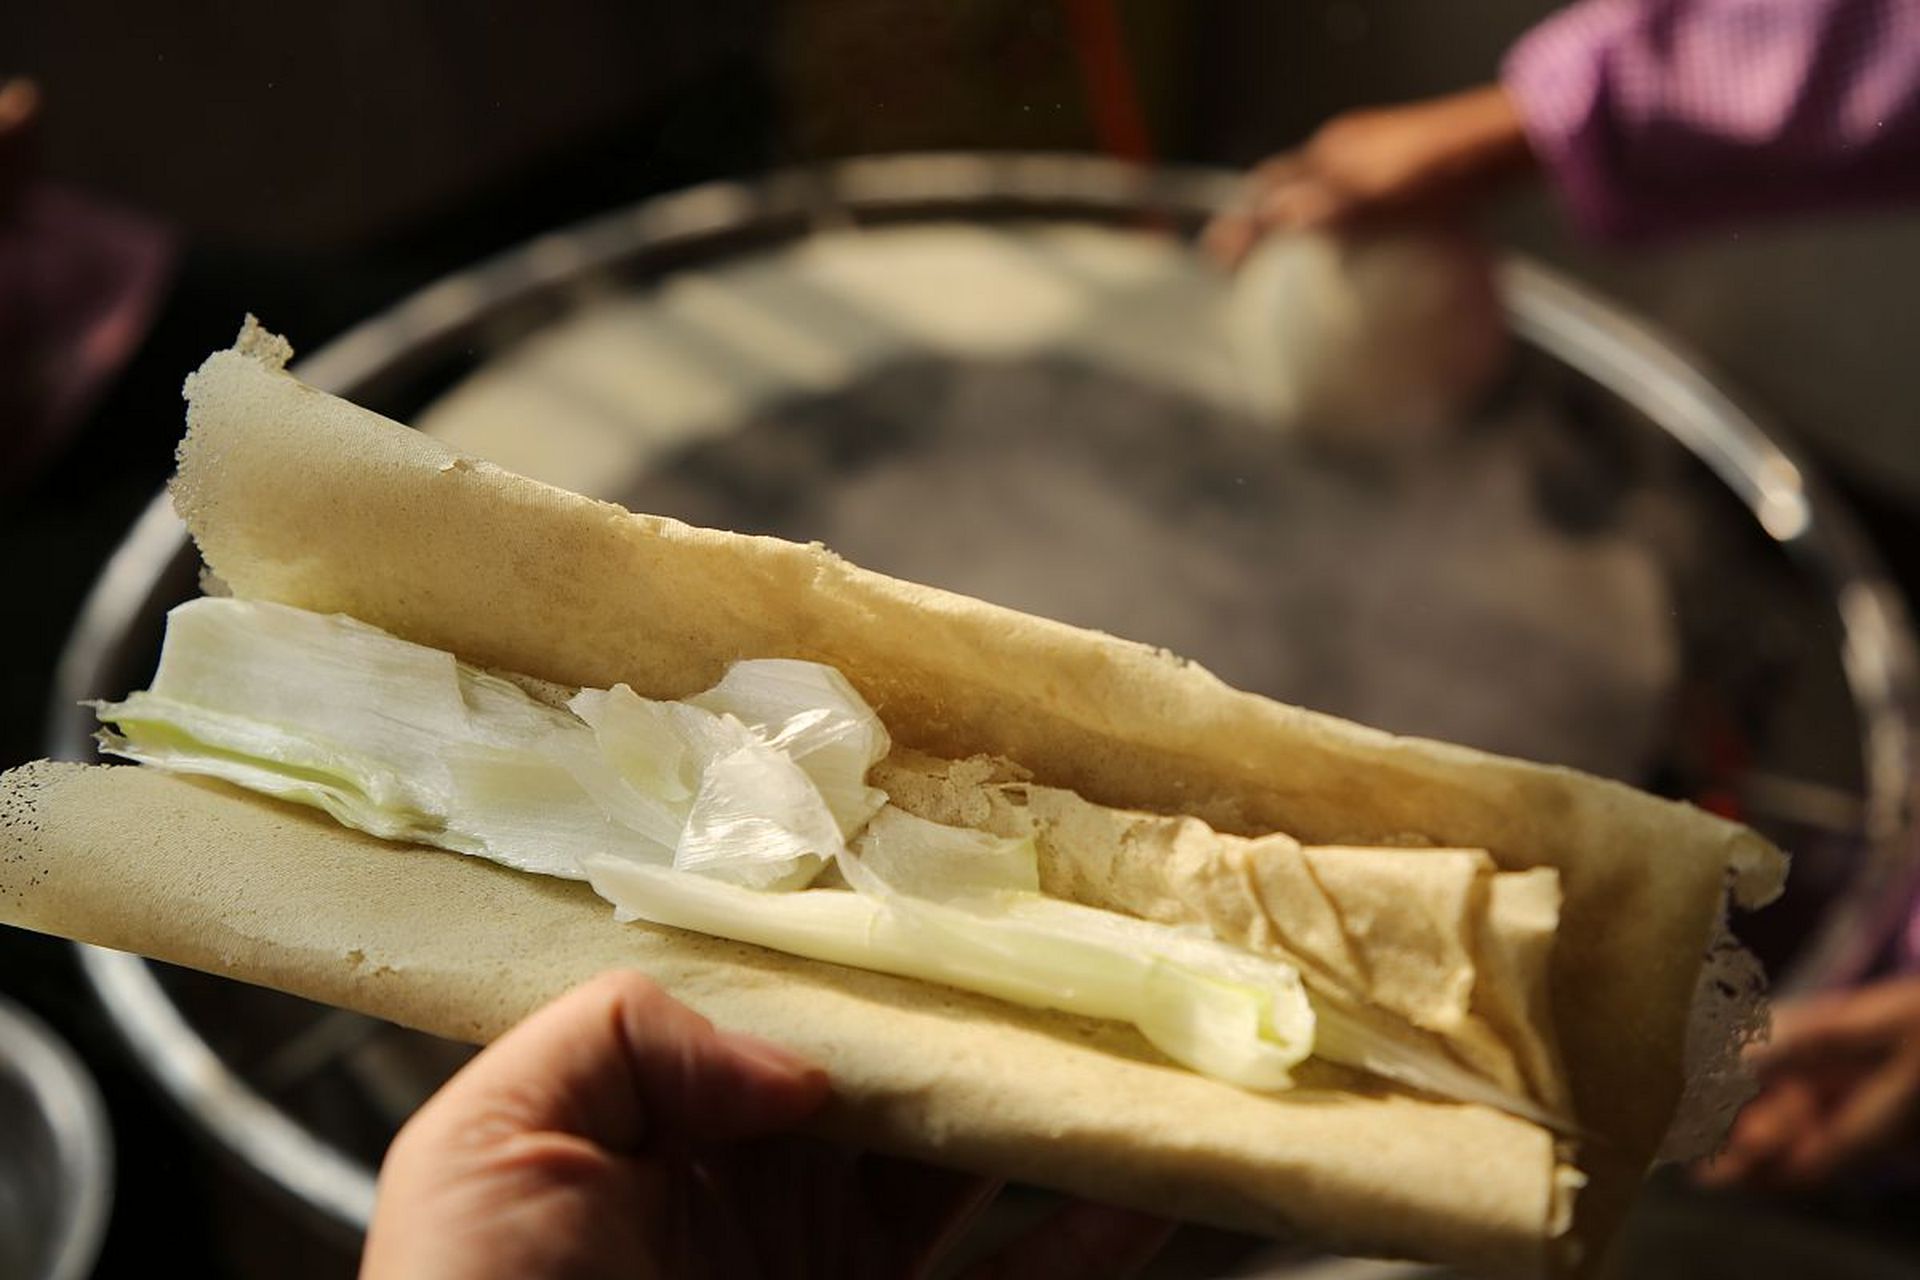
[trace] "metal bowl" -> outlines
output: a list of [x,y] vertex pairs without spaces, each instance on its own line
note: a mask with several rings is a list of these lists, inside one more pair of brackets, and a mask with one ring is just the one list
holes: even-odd
[[[1674,577],[1670,610],[1690,637],[1679,689],[1663,693],[1660,732],[1708,740],[1758,707],[1774,730],[1735,779],[1749,819],[1806,856],[1777,936],[1761,939],[1787,987],[1842,981],[1861,972],[1894,927],[1917,861],[1907,802],[1915,731],[1914,643],[1901,605],[1843,510],[1800,463],[1664,335],[1539,264],[1509,259],[1500,277],[1522,364],[1498,429],[1527,442],[1526,477],[1555,518],[1586,529],[1629,508],[1651,522],[1626,531]],[[991,226],[1040,222],[1190,234],[1237,191],[1232,173],[1140,169],[1091,158],[1000,155],[861,159],[820,172],[697,187],[554,234],[428,288],[299,362],[305,380],[400,418],[412,418],[471,375],[579,314],[679,273],[715,269],[840,227],[895,228],[935,221]],[[150,1070],[216,1140],[341,1229],[363,1229],[372,1203],[374,1167],[395,1126],[463,1052],[378,1023],[112,953],[82,950],[89,979]],[[167,607],[195,593],[197,559],[164,498],[156,499],[108,564],[75,629],[55,683],[51,751],[89,759],[93,726],[79,700],[120,694],[148,677]],[[858,416],[839,388],[818,388],[814,401],[773,406],[740,427],[784,447]],[[657,483],[668,467],[638,480],[639,500],[703,504],[745,527],[819,537],[712,489]],[[903,572],[900,541],[847,536],[836,548],[879,569]],[[894,368],[893,405],[915,412],[938,368]],[[961,368],[1013,396],[1022,372],[999,360]],[[1632,781],[1707,800],[1682,771],[1649,769]],[[1794,750],[1816,736],[1834,755],[1810,786]],[[1505,672],[1480,670],[1462,705],[1499,702]],[[1230,495],[1235,477],[1194,471],[1204,449],[1180,459],[1188,482]],[[1127,568],[1124,555],[1090,558],[1072,586]],[[1325,706],[1314,692],[1253,676],[1235,682]],[[1120,589],[1073,620],[1125,630],[1099,609],[1139,596]],[[696,479],[730,466],[725,456],[682,449]],[[1153,394],[1130,386],[1096,406],[1100,413]],[[1233,656],[1194,653],[1234,680]],[[1335,477],[1343,492],[1365,493],[1367,481]],[[1657,753],[1669,762],[1687,754],[1667,741]],[[827,456],[865,445],[837,439]]]
[[80,1280],[91,1273],[102,1242],[112,1199],[114,1150],[105,1109],[92,1079],[77,1057],[47,1026],[12,1003],[0,999],[0,1267],[0,1276],[32,1280]]

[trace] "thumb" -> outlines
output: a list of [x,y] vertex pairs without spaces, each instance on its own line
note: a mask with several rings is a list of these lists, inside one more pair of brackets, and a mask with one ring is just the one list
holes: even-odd
[[635,972],[612,972],[597,977],[534,1013],[484,1050],[429,1102],[415,1120],[422,1128],[447,1124],[481,1140],[531,1132],[558,1132],[577,1136],[612,1151],[631,1155],[741,1139],[786,1129],[823,1105],[830,1088],[824,1071],[785,1050],[757,1038],[721,1031]]

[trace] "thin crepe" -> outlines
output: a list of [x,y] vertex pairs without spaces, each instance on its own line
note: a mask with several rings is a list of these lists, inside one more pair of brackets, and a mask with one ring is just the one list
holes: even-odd
[[[1729,890],[1746,907],[1777,894],[1785,860],[1750,830],[1574,772],[1388,735],[1229,689],[1207,672],[1166,653],[863,571],[817,547],[702,530],[560,492],[471,459],[285,376],[286,344],[252,329],[188,380],[189,429],[174,493],[210,567],[235,594],[350,615],[480,664],[570,685],[628,684],[649,697],[684,697],[712,683],[733,659],[785,655],[829,663],[846,674],[904,744],[948,758],[995,754],[1101,803],[1192,815],[1244,836],[1283,830],[1311,844],[1376,844],[1416,835],[1435,845],[1487,850],[1503,869],[1557,866],[1565,898],[1553,959],[1555,1016],[1587,1145],[1580,1231],[1602,1237],[1673,1120],[1694,993]],[[631,962],[723,1022],[777,1036],[822,1056],[839,1081],[843,1131],[901,1150],[1221,1223],[1306,1233],[1361,1252],[1402,1253],[1504,1271],[1534,1270],[1550,1253],[1558,1165],[1546,1133],[1488,1112],[1360,1091],[1257,1097],[1134,1059],[1126,1037],[955,995],[630,925],[607,937],[602,905],[439,855],[403,853],[208,788],[114,772],[15,777],[11,795],[36,790],[37,828],[6,827],[13,850],[0,867],[0,907],[9,919],[266,982],[439,1032],[483,1037],[595,967]],[[376,941],[391,973],[376,981],[363,961]]]

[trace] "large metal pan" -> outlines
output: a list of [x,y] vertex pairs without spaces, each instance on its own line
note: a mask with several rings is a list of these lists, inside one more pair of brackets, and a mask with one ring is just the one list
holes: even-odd
[[[1734,808],[1803,856],[1779,926],[1756,937],[1788,987],[1842,981],[1861,972],[1890,935],[1913,878],[1916,850],[1908,803],[1915,728],[1914,645],[1903,608],[1844,511],[1799,460],[1660,332],[1537,263],[1509,258],[1500,270],[1507,315],[1521,351],[1517,371],[1489,409],[1487,458],[1511,450],[1533,506],[1564,545],[1611,537],[1653,566],[1668,620],[1656,622],[1662,652],[1639,743],[1611,767],[1634,781]],[[781,253],[828,228],[1068,226],[1187,237],[1236,190],[1230,173],[1136,169],[1089,157],[940,155],[853,161],[819,172],[699,186],[548,236],[425,289],[299,362],[304,380],[404,419],[595,307],[643,299],[662,278],[689,279]],[[216,1141],[340,1229],[365,1227],[379,1154],[399,1121],[461,1057],[461,1051],[372,1021],[104,951],[83,949],[84,968],[116,1022],[158,1081]],[[102,574],[67,645],[53,693],[50,750],[59,757],[91,758],[93,725],[80,700],[123,693],[149,675],[165,609],[195,592],[197,560],[162,496],[137,522]],[[1033,386],[1092,387],[1107,375],[1043,352],[999,360],[894,362],[859,386],[814,386],[807,396],[760,404],[739,432],[774,445],[837,429],[877,394],[899,415],[936,393],[947,424],[913,447],[957,448],[985,411],[956,409],[955,378],[1030,405]],[[712,477],[739,461],[722,439],[672,450],[622,491],[806,537],[810,508],[766,512]],[[1208,631],[1186,647],[1239,682],[1336,710],[1368,705],[1396,659],[1334,645],[1343,682],[1262,676],[1264,656],[1212,655]],[[1125,386],[1049,395],[1048,414],[1124,416],[1166,390]],[[1316,475],[1355,502],[1380,483],[1298,450],[1257,475]],[[1062,600],[1076,620],[1127,629],[1127,587]],[[1588,764],[1577,698],[1539,753]],[[1199,472],[1191,435],[1168,471],[1211,493],[1247,482]],[[1447,712],[1425,704],[1404,714],[1380,703],[1390,727],[1448,731]],[[1500,703],[1500,683],[1465,672],[1455,710]],[[885,538],[837,549],[881,569],[904,567]],[[1074,578],[1099,582],[1124,568],[1125,554],[1085,557]],[[1463,721],[1456,735],[1508,747],[1495,719]],[[1313,589],[1337,597],[1359,574],[1321,573]],[[1100,455],[1099,421],[1061,447]],[[1239,498],[1240,530],[1258,529],[1262,506]],[[857,468],[872,440],[827,452]],[[1162,410],[1185,422],[1193,416],[1170,391]],[[1420,607],[1444,612],[1448,596],[1430,594]],[[1552,689],[1584,680],[1576,663]],[[1430,574],[1405,574],[1415,597]],[[1291,562],[1271,557],[1275,583]]]

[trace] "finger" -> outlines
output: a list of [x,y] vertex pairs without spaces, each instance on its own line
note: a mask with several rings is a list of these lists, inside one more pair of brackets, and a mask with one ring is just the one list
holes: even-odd
[[1203,250],[1225,268],[1235,268],[1268,229],[1256,212],[1271,191],[1299,180],[1307,171],[1306,160],[1297,153],[1284,153],[1268,159],[1253,167],[1242,180],[1238,193],[1229,206],[1214,218],[1202,233],[1200,243]]
[[1814,1091],[1805,1081],[1789,1077],[1773,1084],[1747,1104],[1737,1116],[1722,1153],[1696,1170],[1696,1179],[1703,1185],[1720,1187],[1762,1182],[1808,1128],[1818,1125],[1819,1106]]
[[1720,1151],[1694,1164],[1689,1171],[1690,1178],[1696,1185],[1707,1188],[1720,1189],[1743,1185],[1752,1181],[1761,1157],[1757,1150],[1737,1143],[1730,1138]]
[[967,1280],[1085,1280],[1128,1276],[1154,1258],[1178,1224],[1158,1217],[1109,1206],[1082,1202],[1070,1204],[965,1274]]
[[1202,246],[1227,269],[1237,267],[1266,234],[1308,231],[1343,225],[1353,219],[1360,210],[1353,197],[1330,184],[1314,178],[1303,177],[1265,191],[1250,212],[1221,215],[1206,231]]
[[524,1132],[556,1132],[583,1137],[614,1151],[627,1153],[730,1140],[783,1130],[821,1106],[829,1089],[824,1072],[788,1052],[752,1037],[722,1032],[636,973],[608,973],[594,979],[531,1015],[475,1058],[432,1099],[409,1127],[461,1129],[467,1143]]
[[1766,1065],[1813,1054],[1871,1049],[1920,1030],[1920,980],[1903,979],[1846,991],[1829,993],[1775,1006],[1769,1041],[1754,1048],[1754,1061]]
[[1261,192],[1296,180],[1311,171],[1311,162],[1303,152],[1297,150],[1277,154],[1257,164],[1249,171],[1245,180],[1246,199],[1252,200]]
[[1864,1029],[1859,1013],[1849,1007],[1849,992],[1813,997],[1776,1006],[1772,1015],[1767,1039],[1754,1045],[1749,1056],[1758,1065],[1764,1067],[1856,1045]]
[[1338,224],[1354,212],[1357,203],[1352,196],[1331,183],[1317,179],[1306,179],[1276,188],[1269,192],[1257,210],[1257,217],[1263,229],[1270,231],[1300,231],[1318,229]]
[[1221,213],[1210,222],[1203,232],[1200,241],[1201,249],[1223,268],[1232,269],[1244,258],[1258,238],[1259,229],[1253,218],[1243,211]]
[[1831,1116],[1827,1124],[1809,1129],[1794,1145],[1783,1166],[1786,1176],[1805,1185],[1823,1181],[1842,1169],[1891,1144],[1900,1135],[1920,1096],[1920,1052],[1910,1052],[1894,1057],[1860,1083]]

